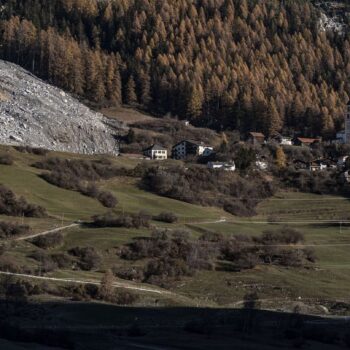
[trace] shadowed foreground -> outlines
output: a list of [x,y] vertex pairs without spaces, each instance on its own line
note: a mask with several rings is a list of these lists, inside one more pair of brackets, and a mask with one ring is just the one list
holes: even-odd
[[0,347],[8,349],[153,349],[258,349],[290,348],[325,349],[346,349],[350,333],[346,318],[323,318],[311,316],[304,316],[297,313],[291,314],[248,309],[236,310],[190,308],[132,308],[93,303],[20,303],[3,302],[0,305],[1,316],[0,333]]

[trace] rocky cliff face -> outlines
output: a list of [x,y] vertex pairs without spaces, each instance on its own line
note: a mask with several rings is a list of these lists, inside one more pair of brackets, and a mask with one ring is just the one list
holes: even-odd
[[103,153],[118,153],[116,137],[118,133],[120,125],[112,125],[100,114],[94,112],[63,91],[44,82],[16,65],[0,60],[0,143],[6,144],[27,145],[34,147],[40,147],[52,150],[86,154]]

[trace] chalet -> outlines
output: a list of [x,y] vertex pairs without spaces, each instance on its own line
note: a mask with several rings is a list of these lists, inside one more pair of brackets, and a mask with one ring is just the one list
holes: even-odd
[[232,161],[230,162],[209,162],[207,163],[207,167],[210,169],[218,170],[222,170],[234,172],[236,170],[236,166],[234,162]]
[[265,135],[263,133],[257,132],[250,132],[248,136],[247,141],[248,142],[255,145],[260,144],[266,143],[265,142]]
[[311,138],[297,137],[293,140],[293,144],[296,146],[307,147],[309,147],[317,143],[320,143],[321,141],[321,139],[319,138]]
[[198,142],[189,140],[184,140],[173,146],[172,151],[172,157],[175,159],[183,159],[189,156],[208,156],[212,154],[214,149],[210,145],[206,145],[202,142]]
[[155,144],[143,150],[143,154],[147,157],[151,159],[158,160],[164,160],[168,158],[168,153],[167,149],[159,145]]

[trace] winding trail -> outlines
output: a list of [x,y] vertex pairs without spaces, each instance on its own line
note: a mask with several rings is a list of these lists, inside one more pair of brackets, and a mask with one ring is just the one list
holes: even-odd
[[[92,280],[85,280],[66,278],[61,278],[42,276],[33,275],[0,271],[0,275],[12,276],[17,277],[24,278],[41,280],[67,283],[82,284],[86,285],[87,284],[100,285],[101,283],[100,281]],[[130,284],[126,282],[116,282],[112,285],[116,288],[120,288],[140,291],[154,293],[161,295],[175,295],[177,294],[165,290],[148,287],[141,287]]]
[[35,238],[40,236],[44,236],[53,233],[60,232],[67,229],[74,227],[80,226],[80,224],[76,223],[74,223],[69,225],[49,230],[34,234],[26,236],[17,237],[12,240],[17,241],[21,241],[30,239]]

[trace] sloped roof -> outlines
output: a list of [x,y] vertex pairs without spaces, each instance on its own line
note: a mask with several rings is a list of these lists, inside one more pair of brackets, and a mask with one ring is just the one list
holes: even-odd
[[263,133],[259,132],[251,132],[248,134],[254,137],[261,138],[265,138],[265,135]]
[[153,150],[165,150],[165,151],[168,149],[160,145],[156,144],[153,145],[145,149],[144,150],[144,151]]
[[296,139],[303,143],[311,143],[318,142],[321,140],[317,138],[309,138],[299,137]]

